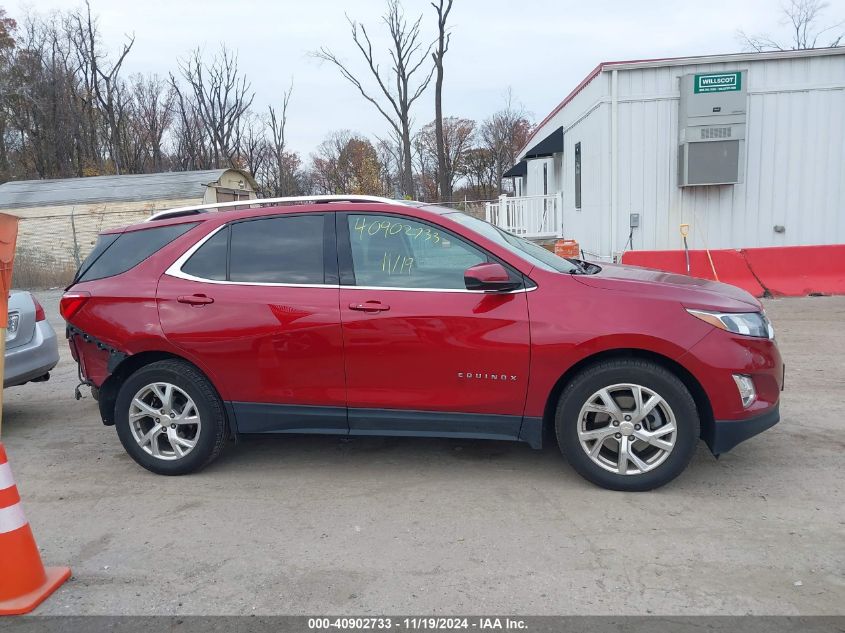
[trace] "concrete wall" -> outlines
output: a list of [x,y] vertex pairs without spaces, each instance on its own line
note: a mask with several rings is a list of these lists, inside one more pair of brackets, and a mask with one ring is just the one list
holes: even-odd
[[137,223],[149,217],[152,212],[175,207],[199,204],[203,201],[199,198],[173,200],[159,200],[142,203],[116,203],[41,207],[15,209],[14,214],[20,217],[17,256],[33,259],[45,266],[60,266],[75,265],[74,251],[77,244],[80,258],[84,258],[95,244],[98,233],[107,229]]

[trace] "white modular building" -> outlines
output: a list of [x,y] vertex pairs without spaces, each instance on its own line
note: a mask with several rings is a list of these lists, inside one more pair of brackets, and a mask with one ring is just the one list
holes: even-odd
[[682,248],[681,226],[686,224],[690,248],[731,248],[845,243],[845,47],[601,63],[537,126],[515,166],[504,175],[513,178],[515,195],[487,205],[488,219],[507,229],[534,238],[563,237],[577,240],[586,253],[609,260],[628,250],[672,250]]

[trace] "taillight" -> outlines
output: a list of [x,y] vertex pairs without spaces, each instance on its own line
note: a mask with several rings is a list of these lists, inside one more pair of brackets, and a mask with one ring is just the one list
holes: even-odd
[[60,301],[60,314],[67,322],[80,310],[90,297],[90,293],[81,291],[64,293]]
[[36,322],[38,322],[46,320],[46,316],[43,307],[34,295],[32,298],[35,308],[35,318]]

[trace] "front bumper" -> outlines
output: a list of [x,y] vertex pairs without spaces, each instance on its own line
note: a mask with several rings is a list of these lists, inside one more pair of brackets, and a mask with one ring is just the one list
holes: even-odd
[[778,403],[772,408],[759,415],[741,420],[715,420],[703,434],[703,438],[713,454],[717,456],[730,450],[740,443],[764,431],[778,423],[780,419]]
[[[714,328],[711,332],[689,350],[680,360],[699,382],[709,402],[712,415],[702,418],[701,438],[705,441],[715,456],[726,452],[741,442],[773,426],[779,419],[779,403],[784,381],[784,365],[776,343],[772,340],[738,335]],[[756,392],[756,398],[749,406],[744,406],[734,378],[735,373],[752,377]]]
[[55,332],[46,320],[36,322],[35,331],[32,338],[27,344],[7,350],[5,356],[4,388],[22,384],[45,375],[58,363],[59,358],[57,338]]

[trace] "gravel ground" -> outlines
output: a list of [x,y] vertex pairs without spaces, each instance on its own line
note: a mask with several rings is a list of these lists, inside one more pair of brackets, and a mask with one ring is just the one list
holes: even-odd
[[[41,614],[400,614],[404,613],[625,614],[845,614],[845,487],[842,482],[845,448],[845,296],[766,301],[788,368],[780,424],[716,461],[702,445],[688,471],[668,487],[650,493],[628,494],[600,490],[581,479],[564,462],[553,445],[537,452],[522,444],[479,441],[388,438],[286,437],[243,441],[201,474],[179,478],[158,477],[141,469],[124,453],[113,428],[103,427],[91,396],[75,402],[76,368],[62,340],[62,358],[50,381],[6,389],[3,434],[27,512],[46,563],[71,565],[74,577],[36,611]],[[57,312],[58,291],[38,292],[57,331],[64,329]]]

